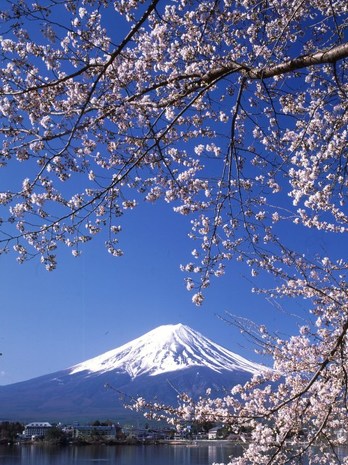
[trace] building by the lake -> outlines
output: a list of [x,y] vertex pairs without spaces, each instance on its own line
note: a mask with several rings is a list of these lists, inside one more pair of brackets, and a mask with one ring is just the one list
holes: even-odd
[[25,424],[25,428],[23,432],[23,438],[28,439],[40,438],[44,438],[47,434],[49,430],[53,427],[50,423],[46,422],[33,422],[26,425]]

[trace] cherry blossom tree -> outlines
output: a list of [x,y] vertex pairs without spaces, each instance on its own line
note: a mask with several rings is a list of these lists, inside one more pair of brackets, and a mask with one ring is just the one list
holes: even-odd
[[99,234],[112,256],[123,255],[119,242],[123,216],[143,199],[154,203],[164,201],[179,214],[187,215],[192,225],[190,235],[195,242],[191,262],[182,266],[195,304],[200,305],[211,280],[224,274],[232,259],[249,265],[253,278],[265,276],[266,288],[257,289],[274,297],[304,299],[308,304],[311,323],[302,325],[298,334],[285,341],[271,334],[262,326],[254,335],[274,360],[274,370],[259,376],[220,399],[183,400],[183,406],[175,412],[180,417],[224,422],[238,431],[251,431],[243,457],[230,461],[239,465],[300,463],[306,453],[311,463],[340,463],[336,445],[347,439],[347,340],[348,318],[346,274],[347,262],[343,249],[340,258],[318,252],[307,256],[290,236],[309,230],[315,235],[345,236],[348,226],[347,197],[348,49],[348,6],[346,0],[196,0],[5,0],[1,12],[0,127],[2,148],[0,158],[2,180],[0,241],[2,254],[14,249],[20,263],[37,256],[49,271],[56,267],[58,249],[65,244],[77,257],[86,243]]

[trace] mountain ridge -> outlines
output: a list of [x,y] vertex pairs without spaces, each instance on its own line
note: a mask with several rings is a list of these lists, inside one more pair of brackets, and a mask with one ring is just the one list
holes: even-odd
[[[178,392],[186,392],[194,397],[203,396],[207,388],[213,388],[213,394],[218,395],[236,385],[246,382],[253,374],[263,371],[263,367],[247,360],[215,343],[201,334],[182,324],[161,326],[117,348],[66,369],[10,385],[0,387],[0,419],[6,419],[28,421],[88,421],[104,418],[114,418],[127,420],[136,414],[124,409],[125,399],[123,393],[129,398],[145,397],[150,401],[162,402],[176,406]],[[105,389],[109,385],[113,389]]]

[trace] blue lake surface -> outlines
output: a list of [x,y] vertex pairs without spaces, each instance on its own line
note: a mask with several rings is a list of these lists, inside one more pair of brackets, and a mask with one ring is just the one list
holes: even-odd
[[[0,446],[0,465],[210,465],[215,462],[217,463],[228,462],[229,456],[237,456],[241,454],[241,447],[227,443],[214,443],[210,444],[190,445],[150,445],[128,446],[77,446],[53,447],[38,445]],[[348,447],[339,447],[336,452],[341,460],[348,455]],[[300,463],[304,464],[308,463],[305,459]]]
[[0,465],[116,465],[208,465],[214,463],[228,462],[229,455],[239,455],[242,448],[229,444],[209,444],[205,445],[170,445],[114,446],[89,446],[45,447],[38,445],[0,446]]

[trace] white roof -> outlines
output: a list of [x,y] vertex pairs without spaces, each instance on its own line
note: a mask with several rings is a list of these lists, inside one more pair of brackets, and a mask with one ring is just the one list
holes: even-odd
[[52,427],[52,425],[50,423],[46,422],[33,422],[31,423],[30,423],[25,426],[26,428],[31,427]]

